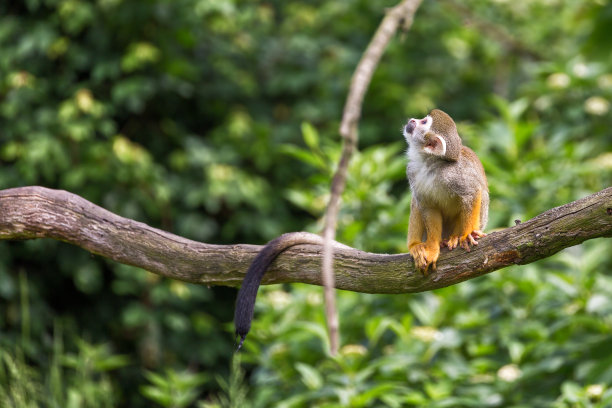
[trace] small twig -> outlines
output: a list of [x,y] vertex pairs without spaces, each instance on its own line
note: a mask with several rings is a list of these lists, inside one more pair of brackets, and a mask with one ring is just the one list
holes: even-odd
[[324,287],[325,308],[330,341],[330,355],[336,355],[339,347],[338,319],[334,292],[335,280],[333,270],[333,249],[332,242],[335,238],[336,227],[341,195],[345,187],[348,164],[357,145],[358,139],[358,124],[361,114],[363,100],[374,72],[386,47],[400,26],[407,31],[412,23],[414,15],[422,0],[405,0],[396,6],[388,10],[385,16],[358,64],[351,81],[349,92],[345,105],[343,116],[339,131],[343,139],[343,149],[337,170],[332,180],[330,201],[327,208],[323,233],[324,243],[323,249],[322,276]]

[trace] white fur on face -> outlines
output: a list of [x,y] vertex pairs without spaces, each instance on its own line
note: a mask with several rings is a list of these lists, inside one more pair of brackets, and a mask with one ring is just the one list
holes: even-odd
[[[425,135],[430,129],[433,121],[429,115],[424,118],[420,119],[416,119],[412,118],[410,120],[414,119],[418,123],[412,133],[406,133],[406,128],[404,125],[403,131],[403,135],[408,143],[412,139],[417,136]],[[426,123],[422,123],[420,122],[426,119]]]

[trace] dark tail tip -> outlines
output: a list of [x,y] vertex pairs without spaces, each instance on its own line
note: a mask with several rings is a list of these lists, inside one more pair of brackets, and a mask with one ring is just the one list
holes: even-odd
[[[238,334],[238,333],[236,334],[235,347],[236,347],[235,352],[239,352],[242,347],[246,337],[246,334]],[[238,340],[239,338],[239,342]]]

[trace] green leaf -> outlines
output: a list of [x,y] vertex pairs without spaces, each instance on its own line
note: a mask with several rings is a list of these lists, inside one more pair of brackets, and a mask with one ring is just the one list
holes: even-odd
[[313,151],[320,151],[319,140],[319,136],[317,131],[310,123],[306,122],[302,122],[301,127],[303,138],[307,146]]
[[323,379],[321,375],[315,368],[306,364],[299,362],[295,364],[295,368],[300,374],[302,382],[310,389],[313,390],[321,388],[323,384]]
[[562,384],[561,388],[562,394],[565,400],[571,403],[578,403],[584,395],[584,390],[576,383],[571,381],[567,381]]

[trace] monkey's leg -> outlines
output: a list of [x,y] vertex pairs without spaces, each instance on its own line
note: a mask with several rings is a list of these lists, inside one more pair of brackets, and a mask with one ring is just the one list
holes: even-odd
[[462,225],[463,225],[462,216],[460,215],[455,221],[453,228],[448,240],[445,241],[445,245],[451,251],[458,246],[460,238]]
[[421,212],[427,236],[426,242],[414,245],[410,250],[411,255],[413,256],[416,268],[422,271],[422,272],[426,276],[430,265],[432,266],[432,270],[436,270],[436,263],[439,256],[442,231],[442,216],[439,210],[429,209]]
[[458,214],[449,215],[444,221],[446,230],[450,232],[448,239],[444,240],[444,246],[448,247],[451,251],[458,246],[464,226],[466,217],[464,207],[461,203],[461,208]]
[[480,230],[480,225],[482,197],[482,193],[480,190],[469,207],[469,209],[464,214],[464,220],[461,231],[459,241],[459,245],[469,252],[470,250],[470,245],[477,245],[478,243],[476,239],[485,236],[486,234]]

